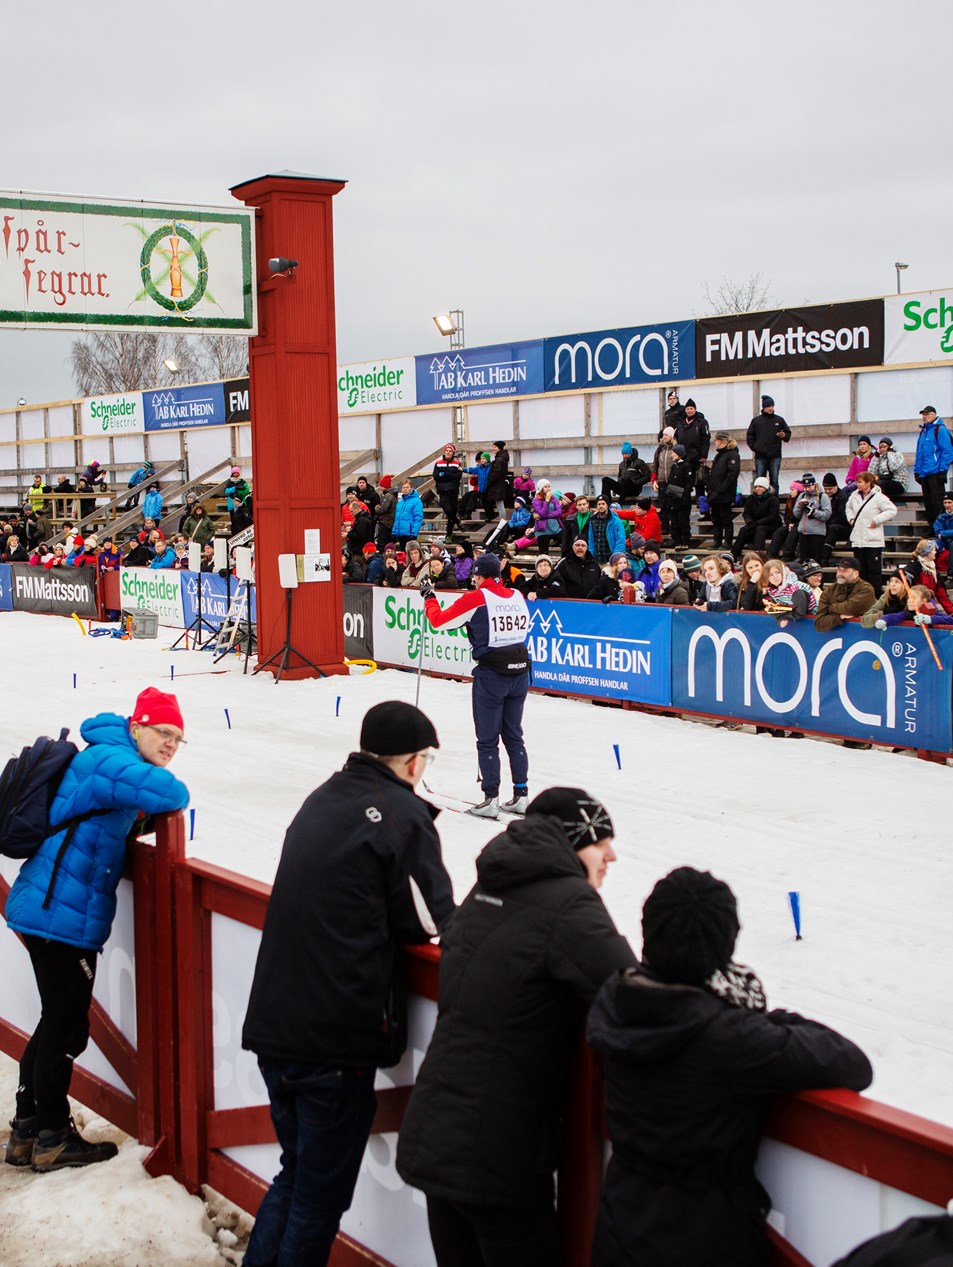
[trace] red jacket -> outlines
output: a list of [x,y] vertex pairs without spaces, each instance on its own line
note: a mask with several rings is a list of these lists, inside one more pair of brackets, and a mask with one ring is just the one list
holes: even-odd
[[629,510],[618,510],[614,513],[620,518],[633,521],[631,529],[643,536],[646,541],[653,540],[662,542],[662,527],[659,515],[653,506],[647,511],[642,514],[633,509]]

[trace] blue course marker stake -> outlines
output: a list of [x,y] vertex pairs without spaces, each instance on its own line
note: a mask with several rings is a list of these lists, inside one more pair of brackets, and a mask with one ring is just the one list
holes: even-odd
[[194,839],[195,825],[196,811],[193,807],[190,811],[190,830],[189,837],[190,841]]
[[227,724],[229,730],[231,730],[231,724],[230,719],[229,712],[228,708],[224,708],[224,713]]
[[73,672],[72,678],[73,676],[73,689],[76,689],[77,685],[77,674]]
[[174,664],[170,664],[170,680],[174,680]]
[[613,749],[618,769],[621,771],[622,767],[621,763],[620,746],[619,744],[613,744]]
[[339,713],[341,701],[342,697],[338,696],[336,699],[335,714],[336,718],[339,717]]
[[797,941],[802,940],[801,931],[800,897],[798,892],[792,890],[788,895]]

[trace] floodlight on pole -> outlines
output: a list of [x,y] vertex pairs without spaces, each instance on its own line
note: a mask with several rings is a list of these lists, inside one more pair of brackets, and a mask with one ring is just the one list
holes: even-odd
[[21,408],[27,406],[27,399],[21,396],[17,401],[17,408]]
[[905,270],[909,267],[909,263],[895,262],[896,277],[897,281],[897,293],[901,294],[901,280],[900,275],[901,271]]
[[433,319],[441,335],[450,337],[450,349],[461,349],[465,347],[464,336],[464,316],[462,308],[443,313],[437,314]]
[[175,375],[180,372],[180,368],[174,358],[164,358],[163,364],[171,374]]

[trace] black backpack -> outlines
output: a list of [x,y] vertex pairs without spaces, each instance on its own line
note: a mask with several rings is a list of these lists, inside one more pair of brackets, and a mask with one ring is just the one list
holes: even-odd
[[947,1215],[911,1217],[896,1228],[866,1241],[831,1267],[949,1267],[953,1262],[953,1218]]
[[109,812],[105,809],[92,810],[56,823],[51,822],[50,811],[64,773],[79,750],[68,738],[69,729],[63,728],[58,739],[42,736],[9,760],[0,775],[0,854],[16,859],[26,859],[32,856],[49,836],[63,828],[67,828],[56,857],[44,905],[49,905],[58,869],[77,825],[88,818]]

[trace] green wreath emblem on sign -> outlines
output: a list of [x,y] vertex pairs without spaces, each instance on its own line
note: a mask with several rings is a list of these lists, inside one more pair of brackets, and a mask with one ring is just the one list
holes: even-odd
[[[208,259],[200,240],[183,224],[173,221],[158,228],[145,240],[140,257],[140,272],[144,290],[153,300],[168,311],[186,313],[201,300],[206,291],[208,279]],[[199,276],[190,295],[177,298],[162,294],[153,281],[151,263],[153,254],[161,241],[174,236],[183,239],[191,249],[189,253],[194,254]],[[171,252],[160,252],[168,261],[171,257]],[[168,269],[165,276],[169,276]]]

